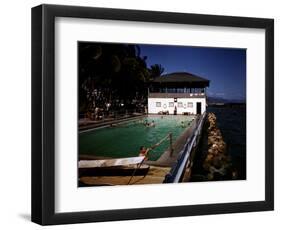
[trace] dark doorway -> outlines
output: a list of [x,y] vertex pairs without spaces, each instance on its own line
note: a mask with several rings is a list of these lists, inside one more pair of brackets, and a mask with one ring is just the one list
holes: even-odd
[[177,107],[175,105],[174,111],[174,115],[177,115]]
[[201,102],[197,102],[196,105],[196,114],[201,114]]

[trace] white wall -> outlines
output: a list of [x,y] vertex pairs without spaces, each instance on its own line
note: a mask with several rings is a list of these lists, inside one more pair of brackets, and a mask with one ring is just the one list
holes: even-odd
[[[93,1],[85,0],[54,0],[50,1],[34,0],[25,1],[17,0],[1,1],[1,24],[0,61],[1,65],[0,92],[1,107],[0,120],[1,136],[0,140],[1,164],[0,170],[1,180],[0,213],[0,223],[1,229],[40,229],[40,227],[30,222],[30,188],[31,184],[30,175],[30,167],[31,163],[30,156],[30,126],[31,122],[30,111],[31,107],[30,98],[30,7],[43,3],[78,5],[119,8],[125,8],[151,10],[230,15],[275,18],[275,64],[280,62],[281,47],[280,45],[281,29],[280,1],[269,0],[265,1],[226,0],[201,0],[193,1],[179,0],[167,1],[147,0],[135,1],[125,0],[121,1],[111,0],[97,0]],[[275,151],[275,195],[276,212],[264,212],[218,215],[159,219],[89,224],[80,224],[68,226],[67,229],[131,229],[173,229],[177,228],[197,230],[202,229],[226,229],[230,230],[245,229],[279,229],[281,216],[281,169],[280,165],[281,159],[281,130],[281,90],[280,65],[275,65],[275,72],[276,79],[275,86],[275,138],[276,142]],[[66,226],[56,226],[51,229],[65,229]]]
[[[177,102],[174,102],[174,98],[148,98],[148,113],[151,114],[158,114],[158,112],[163,111],[169,111],[169,115],[174,113],[175,105],[177,108],[177,114],[183,114],[183,112],[188,112],[194,114],[196,114],[197,110],[196,105],[197,102],[201,102],[201,111],[202,115],[205,112],[206,108],[206,99],[204,98],[179,98],[178,97]],[[178,107],[178,102],[182,102],[183,106],[184,107]],[[156,105],[157,101],[161,103],[161,107],[157,107]],[[169,102],[172,102],[175,104],[171,107],[169,106]],[[188,107],[188,102],[192,103],[192,107]]]

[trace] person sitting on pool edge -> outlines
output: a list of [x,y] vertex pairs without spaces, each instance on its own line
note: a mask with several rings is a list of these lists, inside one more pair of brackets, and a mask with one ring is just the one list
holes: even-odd
[[144,160],[148,160],[148,152],[152,149],[148,148],[145,148],[145,146],[141,146],[140,149],[139,156],[144,156],[145,157]]

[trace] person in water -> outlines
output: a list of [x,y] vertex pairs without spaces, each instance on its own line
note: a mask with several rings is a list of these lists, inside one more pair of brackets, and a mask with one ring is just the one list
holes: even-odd
[[144,122],[144,126],[149,127],[155,127],[155,123],[153,119],[151,123],[150,124],[147,120]]
[[155,123],[153,119],[151,123],[150,122],[150,127],[155,127]]
[[139,156],[144,156],[145,157],[144,160],[148,160],[148,153],[151,149],[150,148],[146,148],[143,146],[140,147]]
[[181,120],[181,127],[184,128],[186,127],[183,120],[182,122]]

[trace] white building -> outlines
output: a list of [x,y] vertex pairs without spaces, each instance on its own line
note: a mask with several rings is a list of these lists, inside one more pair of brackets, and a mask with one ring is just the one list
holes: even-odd
[[179,72],[160,76],[154,80],[148,92],[148,113],[151,114],[169,113],[170,114],[201,114],[205,112],[206,108],[206,89],[209,85],[209,81],[203,78],[189,73],[183,72]]

